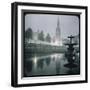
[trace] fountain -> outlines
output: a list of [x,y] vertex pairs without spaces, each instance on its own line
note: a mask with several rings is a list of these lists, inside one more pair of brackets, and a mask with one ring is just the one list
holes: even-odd
[[77,64],[73,63],[75,62],[75,56],[76,54],[74,46],[78,44],[73,42],[72,43],[72,39],[75,37],[71,35],[72,36],[68,36],[68,37],[70,40],[70,42],[65,44],[67,47],[68,45],[67,52],[65,54],[66,60],[67,58],[68,63],[64,65],[65,67],[72,68],[77,67]]

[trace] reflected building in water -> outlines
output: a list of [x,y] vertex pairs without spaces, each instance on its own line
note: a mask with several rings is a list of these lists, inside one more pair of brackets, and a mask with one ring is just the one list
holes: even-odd
[[25,60],[24,66],[25,64],[24,69],[24,77],[34,76],[38,76],[53,75],[71,75],[80,74],[80,70],[79,65],[75,68],[69,69],[71,68],[64,67],[64,64],[68,62],[67,61],[64,57],[64,54],[52,54],[44,56],[41,54],[41,56],[39,55],[31,57],[28,57],[27,60]]

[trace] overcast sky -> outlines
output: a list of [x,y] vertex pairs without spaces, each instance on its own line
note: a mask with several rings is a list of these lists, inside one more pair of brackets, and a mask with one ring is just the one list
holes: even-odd
[[25,30],[27,30],[27,28],[32,28],[32,29],[35,33],[37,30],[41,31],[42,29],[45,34],[48,33],[53,37],[54,36],[55,36],[56,29],[58,17],[59,17],[60,26],[61,32],[61,37],[64,38],[65,38],[70,35],[77,35],[79,32],[79,18],[77,16],[65,15],[56,15],[42,14],[27,14],[25,17]]

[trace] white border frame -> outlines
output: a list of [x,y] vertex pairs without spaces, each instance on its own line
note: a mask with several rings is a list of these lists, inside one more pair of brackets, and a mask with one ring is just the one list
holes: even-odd
[[[18,31],[17,29],[18,33],[18,61],[17,59],[18,63],[18,79],[17,83],[20,84],[28,84],[43,83],[54,82],[58,82],[73,81],[81,81],[85,80],[85,57],[86,59],[85,54],[85,46],[86,48],[85,43],[85,9],[79,9],[63,8],[47,7],[41,6],[43,7],[39,6],[41,7],[37,6],[39,7],[35,6],[27,6],[22,5],[18,6]],[[71,76],[73,75],[63,76],[49,76],[41,77],[37,77],[23,78],[22,80],[21,69],[21,10],[25,9],[23,10],[27,9],[25,10],[41,10],[45,11],[43,10],[48,11],[59,11],[74,12],[78,13],[77,12],[81,13],[80,18],[81,21],[80,22],[81,27],[80,25],[80,32],[81,30],[80,35],[80,40],[81,38],[80,42],[80,46],[81,44],[80,49],[81,47],[80,51],[81,49],[80,53],[81,51],[80,55],[81,55],[80,57],[81,61],[80,59],[81,71],[80,69],[81,73],[80,71],[81,74],[79,75],[75,75]]]

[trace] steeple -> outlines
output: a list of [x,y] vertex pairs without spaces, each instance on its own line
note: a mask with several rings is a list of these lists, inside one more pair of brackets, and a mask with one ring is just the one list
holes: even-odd
[[61,32],[60,27],[59,16],[57,20],[56,33],[56,40],[58,43],[59,44],[60,44],[61,36]]
[[58,28],[60,23],[59,22],[59,18],[58,16],[57,26]]
[[56,32],[59,33],[60,33],[60,25],[59,18],[58,16],[57,23]]

